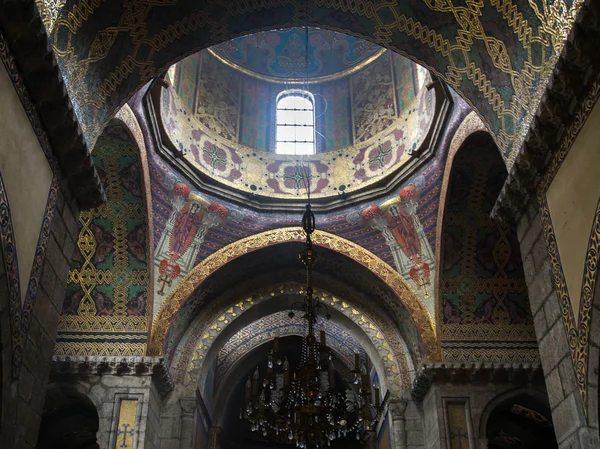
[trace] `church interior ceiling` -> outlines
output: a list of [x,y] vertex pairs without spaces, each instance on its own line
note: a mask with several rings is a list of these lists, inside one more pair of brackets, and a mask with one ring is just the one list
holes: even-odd
[[[290,318],[287,311],[281,311],[270,315],[264,316],[245,327],[232,336],[219,350],[217,360],[216,379],[225,379],[230,369],[245,355],[263,344],[271,341],[276,337],[284,337],[294,335],[302,337],[306,334],[306,325],[301,317]],[[327,321],[323,318],[317,322],[317,329],[324,329],[328,346],[334,350],[338,356],[351,370],[354,362],[354,354],[363,352],[362,347],[351,333],[338,324],[332,321]]]
[[[214,52],[195,53],[177,63],[167,74],[142,90],[128,103],[145,136],[139,150],[123,126],[109,126],[97,141],[93,154],[108,195],[108,204],[81,216],[82,231],[71,270],[56,353],[122,355],[161,354],[174,361],[179,350],[186,351],[177,368],[182,374],[196,354],[206,322],[196,323],[202,314],[224,316],[215,302],[237,283],[253,291],[266,286],[243,282],[268,272],[286,282],[301,282],[302,269],[297,260],[300,215],[294,207],[273,209],[248,207],[260,194],[260,184],[271,187],[270,195],[303,197],[303,166],[292,160],[286,167],[272,153],[246,145],[245,122],[249,107],[258,103],[266,85],[277,85],[263,73],[239,68],[245,56]],[[487,214],[505,178],[507,154],[489,139],[486,143],[497,155],[493,165],[476,150],[461,149],[453,165],[448,197],[462,198],[447,204],[441,242],[436,242],[438,218],[449,144],[461,122],[473,109],[451,89],[442,89],[435,75],[423,71],[409,60],[386,50],[365,55],[323,75],[328,82],[313,86],[323,95],[327,88],[337,92],[330,103],[336,113],[346,108],[348,134],[330,148],[323,147],[310,168],[316,187],[314,197],[335,195],[341,199],[335,208],[322,207],[316,217],[324,255],[316,269],[322,289],[332,281],[350,286],[330,294],[354,307],[351,297],[371,297],[373,304],[363,300],[360,308],[375,323],[385,323],[383,334],[395,336],[390,344],[396,372],[406,351],[413,365],[424,359],[530,361],[538,358],[515,232],[492,224]],[[393,191],[369,191],[369,175],[360,178],[364,192],[354,203],[345,200],[354,193],[347,180],[361,170],[337,176],[344,153],[366,172],[358,162],[369,160],[374,186],[382,186],[383,173],[399,172]],[[360,115],[370,108],[364,80],[384,71],[390,75],[371,90],[387,100],[380,105],[385,124],[359,133]],[[92,38],[96,59],[84,63],[90,77],[103,71],[113,48],[129,31],[112,30],[112,37]],[[423,142],[431,142],[433,128],[437,134],[430,153],[410,172],[401,171],[412,150],[418,153]],[[140,14],[138,24],[144,28],[161,8],[142,4],[122,14]],[[177,157],[190,160],[207,173],[202,180],[173,162]],[[62,45],[68,19],[59,18],[54,29],[54,45]],[[245,196],[229,197],[226,191],[205,189],[206,182],[234,187]],[[149,179],[142,180],[137,151],[147,154]],[[61,64],[76,61],[83,54],[73,48],[62,54]],[[298,185],[268,183],[277,177],[276,164],[283,182],[287,173]],[[119,93],[138,75],[131,73],[114,85]],[[479,19],[487,23],[493,15],[489,6],[469,6],[485,12]],[[146,228],[145,200],[152,205],[152,230]],[[212,101],[224,106],[218,114],[202,108]],[[506,74],[496,73],[497,65],[487,64],[485,68],[501,82]],[[315,35],[342,39],[342,35],[314,29]],[[172,157],[166,157],[162,139],[170,138]],[[447,16],[448,10],[426,15],[431,20]],[[317,172],[327,166],[336,167],[331,176]],[[345,48],[363,41],[346,36]],[[83,19],[73,35],[89,30]],[[466,204],[479,215],[470,215],[459,209]],[[99,108],[111,108],[112,94]],[[158,97],[159,111],[147,106]],[[495,132],[492,119],[484,114],[491,132]],[[553,45],[549,44],[543,60],[547,63]],[[446,253],[441,259],[435,252],[440,245]],[[248,96],[237,92],[249,84]],[[203,69],[210,83],[202,86]],[[333,151],[343,141],[352,144]],[[166,57],[159,49],[152,58]],[[395,157],[389,151],[403,147]],[[541,80],[539,70],[531,83]],[[265,131],[261,145],[268,147]],[[408,5],[416,11],[425,5]],[[521,45],[508,39],[505,45]],[[464,7],[447,6],[455,12]],[[500,134],[491,136],[501,143]]]
[[506,170],[491,141],[485,134],[479,133],[468,138],[455,156],[450,175],[442,232],[442,248],[440,281],[442,348],[446,360],[461,361],[476,358],[480,360],[496,360],[509,357],[514,361],[535,361],[539,358],[518,240],[514,229],[495,222],[488,216],[506,175]]
[[[511,2],[483,2],[469,1],[465,3],[424,1],[356,3],[310,2],[308,14],[304,3],[272,2],[202,3],[182,0],[168,3],[107,1],[84,8],[78,0],[56,2],[39,0],[38,4],[76,112],[89,144],[93,145],[110,116],[140,87],[181,57],[231,38],[263,30],[309,25],[357,36],[410,57],[434,71],[479,112],[488,126],[510,168],[542,94],[567,35],[582,1],[563,0],[539,3],[522,0]],[[89,89],[78,89],[85,82]]]
[[[207,348],[227,324],[219,321],[231,321],[263,301],[281,297],[282,293],[275,288],[283,281],[287,282],[284,293],[288,295],[294,293],[288,289],[305,282],[303,268],[298,264],[297,251],[302,247],[302,243],[289,243],[268,248],[239,257],[206,279],[180,309],[170,325],[165,344],[164,354],[171,359],[176,347],[180,347],[190,360],[204,361]],[[315,285],[328,307],[343,314],[356,323],[371,340],[382,348],[381,355],[387,358],[403,355],[406,351],[401,344],[404,340],[413,359],[420,359],[424,350],[419,333],[410,314],[396,299],[388,286],[363,267],[346,257],[324,249],[319,249],[320,259],[316,266]],[[288,304],[281,299],[277,299],[280,308]],[[264,285],[273,285],[264,291]],[[383,332],[372,332],[373,328]],[[382,340],[385,334],[387,342]]]

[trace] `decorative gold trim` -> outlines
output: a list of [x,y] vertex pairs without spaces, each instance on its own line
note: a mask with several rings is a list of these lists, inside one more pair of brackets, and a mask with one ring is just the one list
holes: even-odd
[[279,78],[272,76],[262,75],[241,66],[231,61],[216,53],[212,47],[207,49],[210,54],[225,65],[237,71],[246,75],[266,82],[289,85],[292,84],[299,85],[325,83],[333,81],[353,74],[361,70],[376,60],[384,54],[387,49],[382,48],[376,53],[362,62],[352,67],[333,74],[316,77],[312,77],[307,79],[297,78]]
[[133,138],[137,146],[141,168],[142,180],[144,187],[144,193],[145,207],[147,218],[147,247],[148,261],[147,265],[148,286],[146,294],[146,311],[148,327],[147,326],[148,336],[150,333],[152,324],[154,297],[154,272],[153,259],[155,246],[153,228],[153,215],[151,185],[151,181],[148,159],[148,152],[146,148],[143,132],[134,113],[128,104],[124,104],[113,119],[123,124]]
[[551,262],[555,288],[559,296],[562,315],[574,367],[576,379],[586,416],[588,412],[587,392],[589,344],[591,321],[591,316],[600,252],[600,200],[597,205],[589,239],[584,268],[578,324],[573,310],[562,266],[546,194],[552,182],[600,96],[600,77],[595,81],[582,105],[574,116],[563,137],[559,147],[543,180],[538,188],[537,196],[540,207],[541,221],[549,257]]
[[[378,317],[374,320],[371,312],[366,312],[357,304],[344,300],[329,292],[319,288],[315,288],[315,296],[319,297],[327,306],[332,307],[360,327],[379,355],[385,370],[385,374],[390,391],[395,395],[399,395],[401,389],[408,391],[411,382],[407,354],[408,349],[403,346],[404,340],[386,325],[382,326],[378,323],[382,318]],[[291,282],[270,287],[253,293],[237,304],[225,304],[200,328],[194,334],[200,335],[195,340],[193,352],[188,349],[184,349],[182,359],[177,365],[185,365],[185,383],[197,384],[199,378],[193,374],[199,372],[208,352],[221,333],[238,318],[257,305],[283,294],[303,294],[306,286],[295,282]]]
[[[191,294],[205,281],[208,276],[236,258],[262,248],[282,243],[298,241],[303,242],[306,237],[301,227],[291,227],[266,231],[237,241],[226,246],[207,257],[190,272],[176,287],[162,304],[154,322],[149,348],[149,354],[157,355],[161,354],[170,323]],[[389,286],[397,295],[413,319],[423,342],[424,348],[429,360],[440,360],[440,353],[434,323],[426,307],[418,296],[396,270],[372,253],[351,241],[326,232],[317,230],[313,235],[313,242],[317,245],[335,251],[348,257],[369,269]]]

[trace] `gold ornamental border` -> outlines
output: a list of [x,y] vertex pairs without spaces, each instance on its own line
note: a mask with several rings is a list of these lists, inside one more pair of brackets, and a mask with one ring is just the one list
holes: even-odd
[[[149,355],[160,355],[163,351],[163,346],[170,324],[178,311],[194,291],[205,281],[207,277],[233,260],[241,256],[266,247],[289,242],[305,242],[305,232],[298,226],[267,231],[244,238],[226,246],[207,257],[199,264],[179,283],[162,304],[153,324],[149,348]],[[366,267],[383,281],[394,291],[413,319],[423,342],[426,354],[429,360],[439,360],[441,352],[437,340],[436,328],[431,316],[422,301],[396,270],[371,252],[352,242],[341,237],[322,231],[316,230],[312,236],[315,244],[342,254]]]
[[243,67],[236,63],[229,60],[226,57],[219,55],[212,47],[207,49],[210,54],[223,64],[243,74],[266,82],[280,84],[291,85],[289,84],[299,85],[325,83],[337,80],[344,77],[351,75],[361,70],[376,60],[384,54],[387,49],[382,47],[373,55],[356,65],[341,71],[327,75],[307,78],[280,78],[273,76],[263,75]]
[[[600,260],[600,200],[597,205],[588,242],[581,291],[581,300],[577,311],[573,310],[563,270],[556,238],[546,194],[567,155],[600,97],[600,76],[594,82],[587,96],[568,127],[548,170],[537,191],[537,198],[540,205],[541,222],[549,257],[551,262],[555,288],[559,296],[559,303],[573,363],[578,387],[583,404],[584,412],[588,415],[589,342],[592,323],[591,317],[595,290],[598,267]],[[574,314],[578,312],[579,322]]]

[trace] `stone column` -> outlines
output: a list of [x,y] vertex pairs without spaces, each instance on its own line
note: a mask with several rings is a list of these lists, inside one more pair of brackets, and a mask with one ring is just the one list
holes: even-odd
[[482,449],[488,449],[488,439],[486,438],[480,438],[479,448]]
[[407,400],[392,400],[390,407],[394,437],[395,449],[406,449],[407,447],[406,430],[405,413],[407,405]]
[[194,428],[194,416],[197,406],[195,398],[180,398],[181,416],[181,431],[179,449],[192,449],[192,445]]

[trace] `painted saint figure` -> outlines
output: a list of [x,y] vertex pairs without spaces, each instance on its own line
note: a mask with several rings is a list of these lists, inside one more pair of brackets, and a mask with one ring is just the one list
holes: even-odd
[[229,219],[240,221],[244,218],[239,214],[216,202],[211,202],[199,194],[191,191],[190,187],[183,183],[174,180],[170,192],[172,209],[155,251],[155,278],[157,282],[154,309],[155,313],[159,309],[161,298],[165,297],[174,287],[174,281],[188,273],[192,269],[201,246],[210,228],[219,225]]
[[427,287],[430,283],[431,272],[433,263],[433,254],[416,212],[419,198],[417,185],[410,184],[399,191],[399,195],[379,205],[372,205],[367,207],[360,212],[358,217],[348,215],[348,220],[355,222],[360,220],[367,225],[381,231],[391,251],[398,272],[404,277],[413,281],[418,289],[422,290],[425,298],[429,298]]

